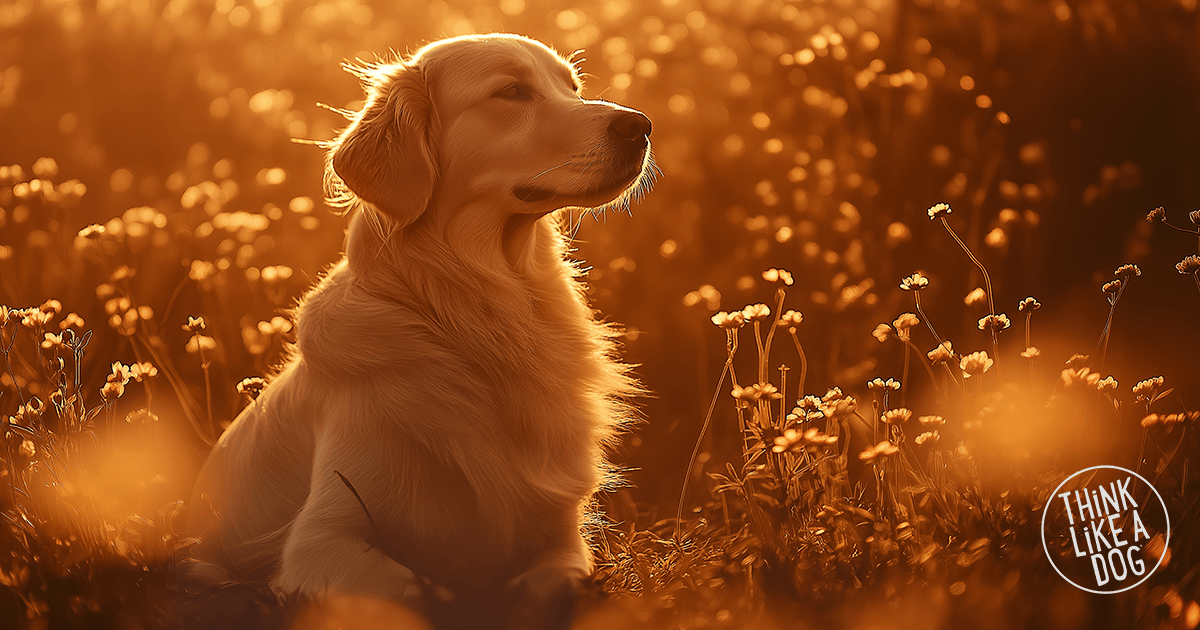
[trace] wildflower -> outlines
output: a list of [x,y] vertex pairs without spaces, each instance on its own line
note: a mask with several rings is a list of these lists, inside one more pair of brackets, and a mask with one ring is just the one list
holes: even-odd
[[896,408],[885,411],[881,418],[882,421],[887,424],[900,424],[909,420],[912,416],[912,411],[906,408]]
[[1102,292],[1107,295],[1115,295],[1120,291],[1122,284],[1122,280],[1118,279],[1104,284],[1102,288]]
[[127,414],[125,421],[130,424],[157,422],[159,419],[157,415],[143,408]]
[[945,203],[938,203],[928,208],[927,213],[930,220],[934,220],[943,217],[952,213],[951,207]]
[[1137,264],[1123,264],[1114,271],[1114,275],[1118,277],[1140,276],[1142,272]]
[[983,288],[977,287],[967,294],[964,299],[964,304],[971,306],[979,305],[985,303],[987,299],[987,295]]
[[127,265],[119,265],[113,272],[110,277],[109,282],[116,284],[115,283],[131,278],[136,275],[137,271]]
[[249,395],[252,399],[256,399],[261,392],[265,388],[266,384],[265,380],[260,377],[248,377],[239,382],[237,386],[237,391],[241,394]]
[[898,447],[885,440],[873,446],[868,447],[859,454],[859,459],[867,463],[875,462],[877,459],[881,459],[894,454],[899,450]]
[[838,401],[845,397],[842,391],[839,387],[834,387],[830,389],[823,395],[822,400],[826,404]]
[[893,329],[888,325],[884,323],[880,323],[875,328],[871,334],[881,343],[886,342],[889,337],[893,332]]
[[947,361],[953,358],[954,354],[952,348],[952,342],[948,341],[945,341],[926,354],[932,363],[937,363]]
[[36,449],[34,443],[29,440],[23,440],[18,450],[22,456],[28,459],[33,457],[36,453]]
[[1060,383],[1065,387],[1070,387],[1082,385],[1093,388],[1097,387],[1101,376],[1097,373],[1092,373],[1089,367],[1081,367],[1077,368],[1068,368],[1061,371],[1060,378]]
[[188,277],[198,282],[202,282],[213,276],[217,271],[216,265],[210,261],[194,260],[190,263]]
[[817,411],[819,410],[822,404],[822,399],[816,396],[809,395],[797,401],[797,406],[793,411],[798,410],[805,413]]
[[213,338],[205,335],[196,334],[190,338],[185,347],[186,352],[193,354],[207,350],[214,350],[217,344]]
[[1019,311],[1024,312],[1028,311],[1032,312],[1040,308],[1040,303],[1033,297],[1031,296],[1026,298],[1019,303]]
[[741,311],[731,313],[722,311],[712,316],[711,321],[716,325],[724,329],[730,330],[742,327],[745,323],[745,319]]
[[910,329],[917,326],[920,322],[917,316],[912,313],[903,313],[893,323],[893,325],[898,332],[905,333]]
[[64,346],[61,334],[44,333],[44,338],[40,345],[44,349],[62,349]]
[[1137,402],[1147,402],[1152,401],[1165,382],[1163,376],[1158,376],[1138,382],[1131,390],[1135,394]]
[[130,368],[118,361],[113,363],[111,367],[111,374],[108,375],[106,380],[111,383],[114,382],[118,382],[122,385],[127,384],[131,376]]
[[918,291],[929,286],[930,281],[927,277],[923,276],[919,271],[901,280],[899,287],[905,291]]
[[100,238],[106,231],[103,225],[97,224],[92,224],[81,229],[76,235],[86,240],[95,240]]
[[767,305],[759,303],[759,304],[748,305],[742,310],[742,314],[746,321],[753,322],[758,322],[764,320],[770,316],[770,310]]
[[190,317],[189,315],[187,324],[183,325],[182,329],[186,331],[195,333],[200,331],[206,329],[206,324],[203,316],[195,317]]
[[779,281],[788,286],[793,285],[794,281],[792,274],[788,271],[784,269],[770,268],[762,273],[763,279],[769,282],[775,282]]
[[778,326],[788,328],[789,332],[793,332],[803,321],[803,317],[802,313],[794,310],[787,310],[781,317]]
[[1088,363],[1090,356],[1081,354],[1073,354],[1065,363],[1066,367],[1071,368],[1075,368],[1080,367]]
[[123,395],[125,390],[124,383],[117,381],[108,381],[100,390],[101,396],[106,405],[114,402]]
[[10,308],[6,305],[0,305],[0,327],[5,326],[10,320],[10,316],[16,311],[8,309]]
[[1143,428],[1161,424],[1165,426],[1169,425],[1182,423],[1189,420],[1194,421],[1200,419],[1200,411],[1194,411],[1185,413],[1163,414],[1152,413],[1144,417],[1140,423]]
[[989,330],[993,333],[997,333],[1010,327],[1012,323],[1004,313],[996,315],[988,315],[982,318],[978,322],[978,326],[979,330]]
[[1200,255],[1193,254],[1184,258],[1175,265],[1177,271],[1181,274],[1200,274]]
[[926,416],[922,416],[918,418],[918,422],[923,426],[941,426],[945,425],[945,420],[942,416],[934,415],[930,415]]
[[919,446],[928,443],[932,444],[937,442],[940,438],[938,431],[934,431],[930,432],[924,432],[914,438],[914,442]]
[[823,446],[835,445],[839,437],[824,434],[818,429],[814,427],[801,432],[795,429],[786,429],[782,435],[775,438],[772,452],[781,453],[785,451],[797,451],[803,449],[814,451]]
[[972,353],[963,357],[960,363],[960,367],[963,372],[964,378],[981,375],[990,369],[994,363],[993,359],[989,358],[986,351],[982,351]]
[[1097,382],[1097,387],[1098,391],[1107,393],[1108,392],[1115,392],[1118,387],[1118,381],[1111,375]]
[[82,329],[85,324],[84,319],[75,312],[69,312],[59,324],[60,330],[66,330],[67,328],[74,327]]
[[56,315],[62,311],[62,305],[60,301],[55,299],[49,299],[38,307],[38,310],[44,313],[49,313],[52,315]]
[[1036,358],[1040,356],[1040,351],[1037,347],[1029,346],[1023,351],[1020,356],[1031,360]]
[[152,364],[148,362],[138,362],[129,366],[129,375],[134,381],[143,382],[158,375],[158,369]]
[[1156,220],[1165,221],[1165,209],[1160,206],[1150,211],[1146,216],[1146,222],[1152,222]]
[[901,389],[901,384],[900,382],[890,378],[885,381],[880,378],[876,378],[866,384],[871,391],[883,391],[890,390],[895,391]]
[[1188,216],[1190,221],[1195,225],[1200,226],[1200,209],[1189,212]]
[[52,313],[35,309],[25,309],[23,312],[25,313],[21,320],[21,325],[30,328],[40,328],[46,325],[53,317]]

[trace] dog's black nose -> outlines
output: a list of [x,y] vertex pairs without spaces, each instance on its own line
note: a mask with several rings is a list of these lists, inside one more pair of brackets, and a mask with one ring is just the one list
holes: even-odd
[[621,138],[628,140],[637,140],[645,138],[651,134],[652,128],[651,122],[646,116],[639,112],[632,111],[622,113],[613,120],[610,125],[611,131]]

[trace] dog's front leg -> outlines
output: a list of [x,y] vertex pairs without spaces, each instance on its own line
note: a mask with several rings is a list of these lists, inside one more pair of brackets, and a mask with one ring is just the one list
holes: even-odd
[[359,450],[353,458],[340,456],[346,449],[338,448],[335,440],[326,440],[314,455],[314,469],[308,499],[293,523],[283,549],[279,573],[272,585],[278,592],[313,597],[329,594],[363,595],[385,599],[419,609],[423,607],[421,583],[412,571],[394,560],[373,544],[379,536],[371,517],[339,472],[358,488],[388,488],[387,484],[379,479],[380,469],[372,470],[362,462],[383,461]]

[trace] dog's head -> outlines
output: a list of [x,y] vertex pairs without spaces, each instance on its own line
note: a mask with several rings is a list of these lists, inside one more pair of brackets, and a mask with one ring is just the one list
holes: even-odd
[[363,79],[366,95],[363,108],[352,116],[352,123],[330,146],[326,174],[327,192],[333,204],[348,205],[364,200],[401,226],[414,222],[430,207],[457,207],[480,202],[504,215],[541,215],[566,206],[592,208],[625,201],[649,184],[652,169],[649,138],[652,122],[642,113],[607,101],[583,99],[580,77],[571,63],[541,43],[512,34],[458,37],[429,44],[407,59],[393,63],[349,68]]

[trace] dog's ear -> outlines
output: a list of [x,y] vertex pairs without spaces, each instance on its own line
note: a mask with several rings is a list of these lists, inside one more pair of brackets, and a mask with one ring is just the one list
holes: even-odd
[[414,222],[425,209],[432,195],[436,171],[428,136],[431,110],[430,96],[422,70],[414,65],[402,62],[381,66],[346,68],[363,80],[366,97],[362,110],[352,115],[351,123],[330,146],[326,167],[326,193],[331,205],[346,207],[353,204],[355,198],[368,202],[384,212],[401,226]]

